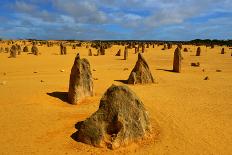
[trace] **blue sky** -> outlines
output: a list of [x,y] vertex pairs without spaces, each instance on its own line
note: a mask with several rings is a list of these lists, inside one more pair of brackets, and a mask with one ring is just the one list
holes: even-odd
[[138,40],[190,40],[198,38],[203,39],[232,39],[232,0],[161,0],[76,0],[0,0],[0,38],[9,39],[22,39],[26,38],[41,39],[84,39],[88,40],[95,39],[117,39],[121,40],[125,39]]

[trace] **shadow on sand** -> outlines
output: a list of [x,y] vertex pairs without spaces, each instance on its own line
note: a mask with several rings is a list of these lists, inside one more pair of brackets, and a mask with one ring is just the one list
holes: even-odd
[[77,131],[73,133],[70,137],[74,140],[78,142],[80,142],[78,139],[78,131],[81,126],[83,122],[84,121],[79,121],[81,122],[77,122],[75,125],[75,129],[76,127]]
[[57,98],[63,101],[63,102],[67,102],[68,104],[68,92],[60,92],[56,91],[56,92],[47,93],[47,95]]
[[128,84],[128,80],[113,80],[119,82],[126,84]]
[[157,69],[155,70],[160,70],[170,72],[176,73],[172,70],[164,69]]

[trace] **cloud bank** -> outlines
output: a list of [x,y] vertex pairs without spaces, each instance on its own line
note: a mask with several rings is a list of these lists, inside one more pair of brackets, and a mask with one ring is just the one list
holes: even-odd
[[228,0],[178,0],[165,0],[161,1],[157,0],[73,0],[15,0],[11,1],[7,0],[0,1],[0,19],[1,23],[0,30],[0,37],[16,39],[23,38],[48,39],[84,39],[88,40],[95,39],[124,39],[169,40],[189,40],[198,38],[205,39],[232,39],[232,10],[231,12],[232,3]]

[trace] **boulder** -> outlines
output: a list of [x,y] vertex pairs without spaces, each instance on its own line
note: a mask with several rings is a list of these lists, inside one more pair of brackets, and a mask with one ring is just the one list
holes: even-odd
[[96,147],[107,147],[113,149],[123,146],[140,139],[148,135],[151,130],[150,122],[148,114],[142,102],[133,91],[126,86],[118,86],[112,85],[105,93],[101,99],[99,107],[97,111],[84,121],[76,123],[76,128],[79,130],[73,135],[75,135],[74,139],[81,142],[92,145]]

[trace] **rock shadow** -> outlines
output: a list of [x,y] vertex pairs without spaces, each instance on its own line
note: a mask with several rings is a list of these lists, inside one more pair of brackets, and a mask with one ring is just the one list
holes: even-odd
[[54,91],[56,92],[47,93],[48,96],[49,94],[49,96],[57,98],[63,101],[63,102],[67,102],[68,104],[68,92],[62,92]]
[[157,69],[155,70],[160,70],[170,72],[176,73],[172,70],[166,69]]
[[128,84],[128,80],[113,80],[119,82],[126,84]]

